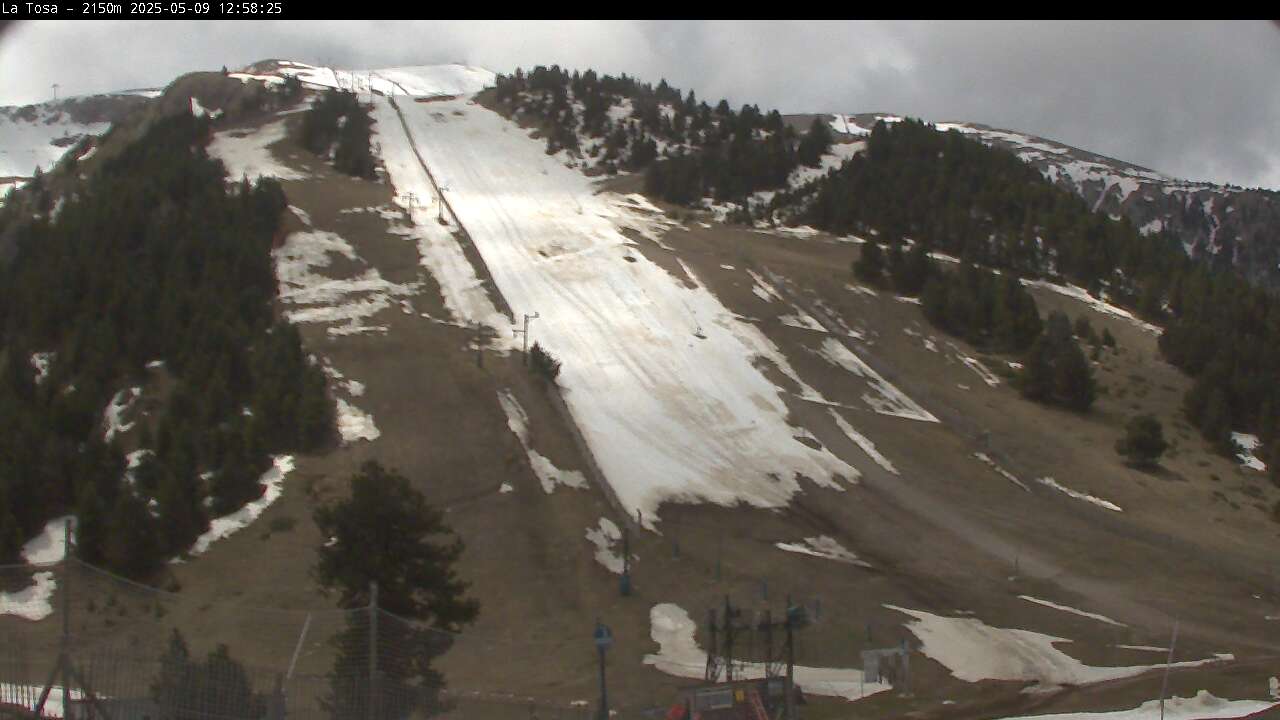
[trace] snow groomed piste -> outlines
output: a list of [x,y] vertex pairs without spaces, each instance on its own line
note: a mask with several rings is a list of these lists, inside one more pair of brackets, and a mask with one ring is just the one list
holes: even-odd
[[[826,487],[839,488],[860,473],[825,449],[813,449],[798,441],[780,391],[753,363],[761,355],[793,375],[780,352],[753,326],[738,320],[701,283],[692,289],[640,254],[619,228],[640,222],[635,204],[596,190],[591,180],[544,151],[543,144],[509,121],[465,98],[396,103],[417,149],[476,246],[497,287],[516,316],[538,313],[531,335],[565,362],[560,381],[567,403],[621,504],[651,527],[660,503],[670,500],[780,507],[800,489],[799,475]],[[409,138],[388,122],[397,110],[377,96],[378,142],[397,193],[413,187],[417,198],[430,198]],[[440,278],[441,286],[475,286],[473,277]],[[467,268],[435,266],[432,273],[448,275]]]

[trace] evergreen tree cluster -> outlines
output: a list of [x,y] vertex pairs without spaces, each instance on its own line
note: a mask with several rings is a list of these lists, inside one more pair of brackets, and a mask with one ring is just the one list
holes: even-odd
[[264,693],[255,692],[247,672],[242,664],[230,656],[228,647],[222,643],[202,661],[192,658],[185,638],[174,628],[167,650],[160,658],[158,673],[151,685],[151,697],[166,720],[205,720],[215,713],[219,716],[253,720],[268,715],[268,698]]
[[930,322],[948,333],[962,338],[974,346],[999,352],[1024,353],[1042,333],[1042,323],[1035,301],[1016,278],[1007,274],[997,275],[967,263],[957,273],[933,273],[926,283],[921,299],[923,313]]
[[802,163],[817,166],[832,141],[830,131],[820,117],[802,138],[786,125],[777,110],[764,115],[757,106],[745,105],[736,112],[723,99],[713,108],[690,92],[686,94],[662,81],[656,87],[628,77],[599,76],[593,71],[570,73],[558,67],[536,67],[527,73],[519,69],[514,74],[496,78],[495,99],[520,119],[532,119],[547,139],[548,154],[565,150],[594,159],[595,166],[609,172],[646,170],[647,192],[673,203],[692,204],[708,196],[719,202],[745,204],[747,196],[757,191],[785,186],[790,173]]
[[[185,551],[208,526],[209,517],[233,510],[262,494],[259,480],[273,453],[314,449],[330,439],[334,422],[322,372],[305,358],[295,329],[275,319],[272,308],[276,286],[270,254],[286,199],[272,180],[228,185],[222,163],[207,157],[208,119],[181,114],[156,122],[147,133],[62,198],[53,219],[4,217],[4,231],[17,238],[17,255],[0,273],[0,556],[12,560],[22,543],[55,516],[73,511],[79,517],[79,547],[84,560],[105,565],[135,578],[147,578],[165,559]],[[158,408],[138,421],[139,464],[127,473],[118,439],[105,441],[103,411],[120,387],[155,385]],[[47,374],[38,381],[32,359],[34,352],[52,353]],[[146,367],[154,360],[164,361],[164,372]]]
[[[1174,237],[1161,233],[1144,236],[1126,220],[1115,221],[1092,211],[1077,195],[1056,186],[1009,151],[988,147],[957,132],[942,133],[919,121],[905,120],[894,124],[877,123],[868,137],[866,150],[814,184],[774,196],[773,211],[794,213],[791,218],[834,233],[873,235],[893,247],[902,236],[973,263],[1023,277],[1060,276],[1165,328],[1159,344],[1166,359],[1196,379],[1184,402],[1187,416],[1221,452],[1231,453],[1230,431],[1248,430],[1258,434],[1270,453],[1280,454],[1280,382],[1280,298],[1254,287],[1230,270],[1191,260]],[[1050,396],[1034,381],[1032,394]]]
[[1023,396],[1039,402],[1060,405],[1079,412],[1088,411],[1096,397],[1096,383],[1089,361],[1073,335],[1070,322],[1065,314],[1055,311],[1049,315],[1043,331],[1031,345],[1024,358],[1019,380]]
[[368,179],[374,179],[376,163],[370,144],[372,121],[366,109],[361,106],[355,93],[333,89],[329,89],[315,101],[310,110],[306,112],[299,126],[300,143],[308,150],[323,157],[329,157],[331,152],[335,169],[345,174]]

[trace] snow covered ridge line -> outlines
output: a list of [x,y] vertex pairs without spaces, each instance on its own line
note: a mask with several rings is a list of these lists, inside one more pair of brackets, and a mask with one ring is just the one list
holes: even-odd
[[[704,677],[707,657],[695,640],[696,625],[683,608],[670,602],[653,605],[650,611],[651,639],[659,645],[659,653],[645,655],[643,662],[666,674],[678,677],[700,679]],[[858,669],[824,668],[796,666],[794,670],[795,682],[805,693],[854,700],[893,689],[891,685],[879,683],[867,683],[862,671]],[[766,669],[763,664],[750,662],[737,666],[734,675],[746,679],[764,678]]]
[[456,96],[474,93],[494,84],[495,74],[483,68],[454,64],[396,67],[376,69],[350,70],[309,65],[304,63],[284,60],[277,62],[278,67],[270,72],[231,72],[229,76],[244,83],[256,81],[271,85],[283,84],[288,77],[295,77],[305,85],[314,88],[331,88],[364,93],[377,93],[382,95],[439,96]]

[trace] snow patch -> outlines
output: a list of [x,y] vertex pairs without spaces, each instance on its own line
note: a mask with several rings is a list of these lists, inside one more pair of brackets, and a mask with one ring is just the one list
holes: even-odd
[[826,338],[817,354],[831,363],[865,379],[878,395],[863,394],[862,398],[872,409],[879,413],[925,422],[940,422],[937,418],[919,405],[882,377],[837,339],[833,338]]
[[1025,595],[1019,595],[1019,599],[1055,609],[1061,611],[1092,619],[1108,624],[1119,627],[1128,627],[1126,624],[1118,622],[1100,614],[1091,613],[1067,606],[1040,599]]
[[200,536],[190,550],[188,555],[197,556],[204,554],[214,542],[226,538],[251,524],[272,504],[282,495],[284,478],[294,469],[294,457],[289,455],[277,455],[272,458],[273,465],[260,478],[260,484],[265,488],[262,496],[230,514],[211,520],[209,530]]
[[380,437],[380,431],[376,426],[373,416],[348,403],[339,397],[336,401],[337,409],[337,422],[340,435],[344,444],[349,444],[360,440],[373,441]]
[[[660,646],[657,654],[647,654],[643,660],[644,664],[653,666],[660,671],[676,677],[699,679],[704,677],[707,658],[706,653],[700,649],[694,637],[696,625],[683,608],[670,602],[654,605],[650,612],[651,639]],[[892,686],[881,683],[866,683],[862,670],[794,666],[794,682],[807,694],[839,697],[850,700],[891,690]],[[747,662],[735,665],[735,676],[750,680],[765,677],[765,665]]]
[[872,441],[856,431],[836,410],[829,408],[829,412],[842,431],[852,440],[875,462],[887,471],[895,475],[899,475],[898,471],[891,461],[879,452]]
[[119,390],[104,410],[103,417],[104,441],[110,443],[117,434],[128,432],[135,426],[134,422],[125,423],[122,418],[141,394],[141,386]]
[[[1164,664],[1117,667],[1089,666],[1059,650],[1056,645],[1070,640],[1027,630],[992,627],[975,618],[938,616],[927,612],[886,605],[890,609],[915,618],[905,626],[921,641],[921,653],[945,666],[955,678],[967,682],[979,682],[986,680],[1037,682],[1041,685],[1077,685],[1133,677],[1164,666]],[[1172,667],[1190,668],[1221,662],[1231,656],[1220,656],[1202,660],[1172,663]]]
[[244,178],[254,181],[262,177],[272,177],[282,180],[300,180],[306,178],[305,174],[285,166],[276,160],[269,147],[282,140],[286,134],[284,119],[265,125],[258,129],[249,131],[243,129],[222,131],[215,134],[208,146],[209,155],[222,161],[227,170],[228,182],[238,182]]
[[547,494],[553,493],[557,484],[584,490],[587,486],[587,480],[584,474],[578,471],[565,471],[558,468],[547,458],[533,448],[530,443],[530,438],[528,417],[521,405],[510,392],[505,390],[498,393],[498,398],[508,418],[508,425],[526,451],[531,467]]
[[1262,712],[1279,707],[1269,701],[1253,700],[1227,700],[1215,697],[1206,690],[1200,690],[1193,698],[1171,697],[1164,699],[1164,709],[1162,715],[1160,699],[1149,700],[1136,708],[1124,710],[1100,711],[1024,716],[1003,720],[1158,720],[1163,716],[1164,720],[1206,720],[1253,717]]
[[1112,502],[1084,493],[1073,490],[1062,485],[1051,477],[1038,478],[1037,482],[1059,491],[1071,497],[1091,503],[1112,511],[1119,512],[1123,512],[1122,508]]
[[56,357],[56,352],[38,352],[31,354],[30,363],[35,371],[35,383],[38,385],[42,384],[47,378],[52,364]]
[[1260,441],[1256,435],[1244,433],[1232,432],[1231,436],[1233,441],[1241,450],[1237,457],[1243,466],[1259,471],[1265,471],[1268,467],[1264,462],[1255,456],[1254,451],[1258,449]]
[[870,564],[862,560],[841,545],[833,538],[826,535],[807,538],[797,543],[776,542],[775,547],[784,551],[802,554],[866,568],[872,568]]
[[609,518],[601,517],[597,528],[588,528],[585,535],[586,539],[596,547],[595,556],[596,561],[614,574],[622,574],[624,567],[624,561],[620,553],[614,550],[614,546],[620,543],[622,538],[620,529]]
[[985,453],[976,452],[973,456],[980,461],[988,465],[996,472],[1024,490],[1030,492],[1030,488],[1010,472],[999,465]]

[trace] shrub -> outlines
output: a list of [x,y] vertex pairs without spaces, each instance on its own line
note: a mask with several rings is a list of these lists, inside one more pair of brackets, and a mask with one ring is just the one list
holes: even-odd
[[1126,429],[1126,436],[1117,441],[1116,448],[1117,452],[1125,456],[1129,463],[1138,467],[1149,467],[1158,464],[1159,458],[1169,446],[1163,436],[1162,426],[1158,419],[1149,414],[1134,416],[1129,422]]
[[530,351],[530,368],[533,373],[546,381],[554,383],[559,375],[562,363],[541,347],[539,343],[535,342]]

